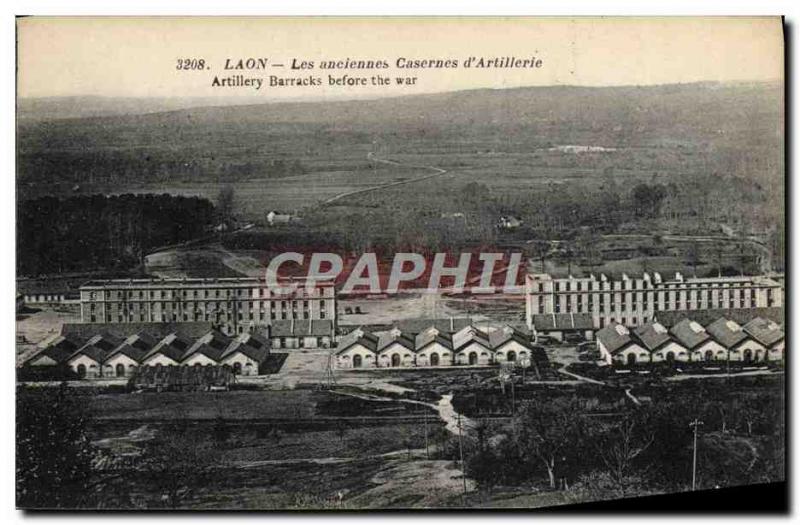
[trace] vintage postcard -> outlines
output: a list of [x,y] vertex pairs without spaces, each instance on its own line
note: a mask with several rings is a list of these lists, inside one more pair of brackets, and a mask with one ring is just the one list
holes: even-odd
[[[16,131],[16,503],[20,509],[334,510],[548,508],[648,497],[725,494],[736,487],[779,493],[786,487],[784,27],[779,17],[573,18],[221,18],[37,17],[18,17]],[[763,508],[766,498],[729,498],[729,502]]]

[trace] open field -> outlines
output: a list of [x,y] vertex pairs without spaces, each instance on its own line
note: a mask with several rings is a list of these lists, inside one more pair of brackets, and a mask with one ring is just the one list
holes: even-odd
[[[595,189],[612,181],[619,187],[629,188],[637,181],[668,183],[700,178],[713,171],[749,177],[753,200],[769,185],[782,180],[781,166],[768,160],[780,152],[780,138],[773,132],[781,118],[781,86],[772,84],[690,84],[681,86],[582,88],[568,86],[475,91],[352,102],[274,104],[234,107],[204,107],[155,114],[20,122],[20,168],[18,187],[21,198],[70,192],[77,181],[80,192],[156,191],[215,197],[221,184],[232,184],[236,188],[242,214],[253,220],[272,208],[296,211],[342,192],[420,175],[417,170],[380,163],[373,167],[366,154],[412,166],[435,166],[449,171],[445,176],[368,195],[355,195],[350,204],[360,206],[378,201],[398,205],[435,201],[437,211],[452,206],[452,189],[471,182],[486,183],[495,199],[518,194],[540,187],[584,185]],[[607,151],[577,153],[560,145],[603,146]],[[749,158],[743,158],[739,149],[746,144]]]
[[[162,113],[55,120],[22,120],[19,127],[18,196],[23,200],[46,195],[152,193],[204,196],[215,202],[223,187],[234,189],[233,215],[242,222],[256,222],[256,228],[148,259],[148,271],[155,275],[253,275],[278,251],[460,251],[479,248],[521,252],[536,260],[541,242],[561,241],[564,246],[547,254],[546,268],[556,274],[638,274],[645,270],[669,274],[754,273],[783,267],[783,190],[781,86],[776,84],[700,84],[674,86],[586,88],[562,87],[483,90],[357,102],[271,104],[236,107],[202,107]],[[303,222],[275,228],[263,227],[266,213],[274,209],[301,215]],[[637,206],[636,189],[662,195],[655,208]],[[519,217],[523,224],[512,232],[496,228],[500,216]],[[722,226],[736,233],[716,240],[682,239],[675,236],[720,236]],[[611,239],[603,235],[632,233],[644,238]]]
[[[393,166],[378,165],[375,170],[367,168],[355,171],[323,171],[281,178],[267,179],[255,178],[234,183],[236,212],[245,220],[265,222],[265,214],[272,210],[301,214],[305,208],[318,205],[323,201],[343,193],[365,189],[374,186],[402,181],[427,174],[426,170]],[[132,182],[128,183],[122,182],[111,184],[86,182],[77,190],[73,190],[70,183],[55,184],[56,188],[31,188],[26,191],[26,196],[31,198],[45,194],[52,194],[57,187],[65,194],[82,194],[89,195],[99,193],[108,195],[135,194],[165,194],[202,197],[215,201],[222,188],[232,184],[225,181],[178,181],[143,183]]]

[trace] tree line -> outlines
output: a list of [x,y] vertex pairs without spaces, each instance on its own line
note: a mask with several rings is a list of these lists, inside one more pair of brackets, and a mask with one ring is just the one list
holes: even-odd
[[215,208],[208,199],[167,195],[136,195],[126,194],[117,196],[90,195],[64,198],[46,197],[18,202],[17,212],[17,275],[35,276],[47,274],[96,270],[127,269],[140,263],[143,256],[154,248],[200,238],[215,220]]

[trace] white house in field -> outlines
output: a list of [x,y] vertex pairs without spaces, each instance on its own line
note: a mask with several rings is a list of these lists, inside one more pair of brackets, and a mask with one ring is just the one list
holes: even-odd
[[706,331],[729,352],[729,358],[731,361],[756,362],[765,360],[767,352],[765,347],[743,330],[742,326],[732,320],[724,318],[720,318],[715,321],[706,327]]
[[235,374],[240,375],[251,376],[259,374],[262,365],[270,354],[270,347],[268,339],[257,334],[248,332],[241,334],[233,340],[223,353],[220,360],[222,365],[230,366]]
[[690,361],[695,362],[704,361],[708,362],[713,361],[723,361],[727,359],[727,349],[718,342],[707,332],[703,326],[696,322],[689,319],[684,319],[672,327],[669,332],[675,340],[685,347],[690,354]]
[[377,367],[411,367],[415,366],[415,342],[413,337],[404,334],[396,328],[386,334],[379,337],[377,349]]
[[657,322],[649,322],[635,329],[633,333],[640,344],[650,352],[652,362],[688,362],[690,359],[690,354],[686,347],[671,337],[668,330],[664,326]]
[[445,366],[449,366],[453,364],[453,357],[452,340],[449,335],[438,330],[434,325],[417,334],[415,341],[417,366],[427,366],[432,367]]
[[373,368],[377,367],[377,351],[379,339],[376,335],[358,328],[340,339],[336,352],[336,364],[338,368]]
[[613,323],[597,332],[596,337],[597,347],[602,359],[608,364],[622,364],[630,366],[638,364],[647,363],[651,361],[651,355],[648,349],[642,346],[642,344],[632,337],[630,332],[624,325],[617,323]]
[[766,361],[782,361],[784,357],[785,339],[785,335],[778,324],[773,321],[759,317],[753,319],[743,326],[743,330],[762,345],[766,350]]

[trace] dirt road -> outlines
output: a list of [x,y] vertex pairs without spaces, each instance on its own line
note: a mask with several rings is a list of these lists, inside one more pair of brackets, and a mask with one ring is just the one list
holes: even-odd
[[431,166],[421,166],[409,165],[389,160],[375,158],[370,151],[367,155],[367,159],[379,163],[410,168],[433,170],[434,173],[411,179],[399,181],[341,193],[322,201],[322,205],[330,204],[347,197],[397,186],[423,181],[447,173],[447,170]]

